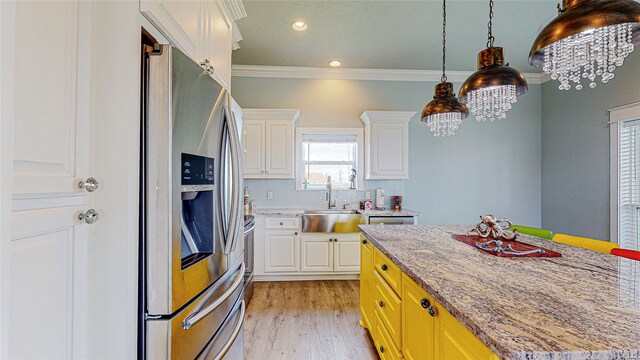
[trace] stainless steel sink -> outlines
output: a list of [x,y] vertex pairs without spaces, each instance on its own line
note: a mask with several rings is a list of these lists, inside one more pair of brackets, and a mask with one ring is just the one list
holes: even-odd
[[307,210],[302,217],[302,232],[339,233],[350,233],[359,232],[358,225],[359,225],[364,223],[364,216],[355,211],[347,210]]

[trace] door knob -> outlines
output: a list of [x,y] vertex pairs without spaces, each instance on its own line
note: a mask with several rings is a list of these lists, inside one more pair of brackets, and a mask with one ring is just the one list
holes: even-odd
[[78,188],[86,190],[88,192],[93,192],[98,189],[99,185],[98,181],[94,178],[90,177],[84,181],[79,181],[78,184]]
[[78,220],[83,221],[88,224],[92,224],[96,222],[99,218],[99,214],[93,209],[89,209],[84,213],[80,213],[78,216]]

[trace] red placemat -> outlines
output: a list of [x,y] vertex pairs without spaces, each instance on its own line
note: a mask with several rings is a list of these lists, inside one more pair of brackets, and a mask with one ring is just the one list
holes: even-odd
[[457,235],[450,235],[455,240],[462,242],[486,253],[501,257],[562,257],[561,253],[521,242],[516,240],[500,240],[503,242],[503,246],[511,245],[512,248],[517,251],[529,251],[538,249],[543,250],[543,252],[524,254],[519,254],[499,252],[493,251],[489,249],[481,248],[476,245],[479,243],[485,243],[494,239],[491,238],[483,238],[477,235]]

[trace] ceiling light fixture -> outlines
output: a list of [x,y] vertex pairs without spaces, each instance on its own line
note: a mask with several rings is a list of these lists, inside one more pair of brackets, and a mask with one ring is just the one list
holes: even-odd
[[424,108],[422,112],[421,121],[426,122],[435,137],[455,135],[455,130],[461,125],[463,119],[468,116],[468,110],[466,106],[458,101],[454,93],[453,87],[452,83],[447,82],[446,69],[446,0],[443,0],[443,21],[442,44],[442,72],[441,83],[437,84],[435,88],[435,94],[433,98]]
[[503,47],[493,47],[495,38],[492,34],[492,21],[494,0],[489,0],[489,7],[488,37],[487,48],[478,53],[478,70],[465,81],[460,89],[459,96],[460,101],[466,104],[479,121],[502,119],[506,118],[506,112],[512,108],[512,104],[517,101],[517,96],[524,94],[528,91],[528,84],[523,74],[505,63]]
[[332,67],[338,67],[342,65],[342,63],[338,60],[333,60],[329,62],[329,65]]
[[599,75],[601,83],[606,83],[613,78],[616,67],[622,66],[625,59],[640,42],[640,4],[632,0],[563,0],[563,7],[558,6],[559,15],[542,30],[532,45],[528,61],[534,66],[543,68],[544,72],[560,82],[559,89],[570,90],[572,81],[576,90],[582,90],[581,79],[588,79],[590,89],[596,87],[595,79]]
[[294,30],[299,31],[303,31],[307,29],[307,27],[308,27],[306,22],[299,20],[292,22],[291,26]]

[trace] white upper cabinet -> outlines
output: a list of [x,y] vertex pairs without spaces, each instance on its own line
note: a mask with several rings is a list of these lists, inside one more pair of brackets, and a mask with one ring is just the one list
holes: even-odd
[[244,119],[243,143],[245,148],[244,169],[244,177],[252,179],[266,178],[277,179],[292,179],[294,175],[293,165],[294,159],[294,124],[299,116],[299,110],[279,109],[243,109]]
[[141,0],[140,5],[140,9],[147,19],[155,25],[172,43],[194,60],[199,61],[203,56],[201,49],[201,37],[203,30],[202,1],[196,1],[153,0]]
[[168,40],[199,64],[205,66],[210,65],[210,75],[229,90],[231,82],[231,53],[241,35],[235,28],[233,15],[229,13],[229,9],[234,6],[240,9],[233,14],[243,14],[244,10],[238,1],[234,1],[232,6],[220,0],[187,1],[163,0],[141,0],[140,9],[146,18],[158,28]]
[[366,111],[361,116],[361,120],[364,124],[365,128],[365,179],[409,179],[408,158],[409,147],[408,140],[408,126],[410,119],[417,113],[404,111]]

